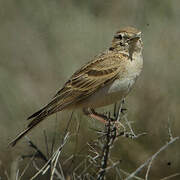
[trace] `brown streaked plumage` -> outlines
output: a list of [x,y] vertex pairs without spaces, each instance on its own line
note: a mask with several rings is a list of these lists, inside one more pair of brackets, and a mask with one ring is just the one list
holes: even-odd
[[109,49],[103,53],[96,57],[81,68],[73,74],[69,80],[67,81],[62,89],[58,91],[49,104],[29,117],[31,120],[26,129],[17,136],[9,145],[13,146],[25,135],[33,128],[43,120],[47,117],[59,111],[66,109],[70,109],[81,108],[83,109],[100,107],[114,103],[123,98],[128,94],[132,86],[141,72],[143,63],[142,54],[142,49],[141,32],[136,29],[131,27],[127,27],[117,32],[114,37],[111,45]]

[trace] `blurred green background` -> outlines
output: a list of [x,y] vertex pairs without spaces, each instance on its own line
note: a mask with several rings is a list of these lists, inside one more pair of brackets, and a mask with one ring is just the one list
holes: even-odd
[[[137,132],[148,132],[148,135],[135,140],[126,139],[122,139],[117,142],[114,151],[114,157],[122,159],[121,167],[126,171],[131,172],[141,164],[168,140],[167,130],[168,118],[171,122],[173,135],[179,135],[180,129],[180,65],[179,61],[180,51],[180,45],[179,41],[180,33],[180,1],[176,0],[118,0],[120,1],[96,0],[87,1],[81,0],[71,0],[67,1],[63,0],[38,0],[34,1],[26,0],[1,0],[0,3],[0,176],[5,178],[5,170],[9,173],[13,162],[18,156],[30,152],[29,148],[23,139],[14,149],[7,148],[8,142],[20,131],[24,128],[27,123],[25,119],[35,111],[48,102],[56,92],[72,74],[76,70],[99,53],[109,47],[114,33],[121,28],[125,26],[135,26],[143,32],[144,52],[144,67],[143,72],[135,87],[126,100],[126,107],[128,107],[128,119],[135,122],[133,126]],[[151,174],[152,179],[158,179],[180,171],[180,143],[176,142],[160,155],[158,159],[153,163]],[[56,125],[56,132],[61,133],[67,122],[70,113],[66,112],[61,112],[57,115],[58,122],[54,121],[55,116],[50,117],[39,126],[31,132],[30,136],[37,145],[43,149],[45,145],[42,143],[43,137],[43,129],[46,129],[49,139],[49,144]],[[82,119],[83,128],[80,132],[78,146],[91,140],[96,134],[88,128],[93,126],[92,121],[84,117],[80,112],[76,112],[74,116],[78,119]],[[98,121],[97,123],[99,127],[103,127]],[[167,162],[171,162],[170,167]],[[30,177],[30,171],[27,177]]]

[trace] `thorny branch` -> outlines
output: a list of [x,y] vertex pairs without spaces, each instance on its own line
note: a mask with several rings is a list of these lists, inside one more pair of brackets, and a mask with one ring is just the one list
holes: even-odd
[[[124,102],[123,100],[119,106],[115,106],[114,110],[113,119],[110,113],[106,115],[107,124],[105,124],[105,130],[95,130],[98,135],[98,139],[94,140],[93,139],[93,143],[87,143],[90,151],[93,155],[89,153],[87,156],[84,156],[84,159],[75,166],[67,177],[74,180],[79,179],[77,180],[88,179],[93,179],[104,180],[107,174],[110,169],[115,169],[118,179],[125,179],[122,177],[126,176],[126,180],[132,179],[144,179],[137,176],[138,172],[140,172],[147,165],[147,172],[146,170],[145,180],[148,180],[151,167],[154,160],[158,155],[170,145],[180,138],[178,137],[173,137],[170,125],[168,129],[169,141],[163,146],[143,164],[138,168],[134,172],[130,173],[123,170],[120,167],[121,160],[113,162],[110,155],[111,150],[114,146],[114,142],[121,136],[131,138],[133,139],[145,134],[147,133],[143,133],[136,135],[133,130],[131,124],[132,124],[128,119],[125,112],[126,110],[123,106]],[[31,179],[32,180],[36,178],[40,174],[45,174],[50,169],[50,180],[54,180],[54,174],[56,174],[57,179],[66,180],[64,173],[62,169],[65,164],[76,157],[83,157],[79,153],[73,154],[62,164],[62,168],[59,161],[59,157],[66,143],[70,136],[68,130],[69,125],[72,118],[72,113],[71,117],[67,124],[68,124],[65,130],[61,145],[59,147],[49,160],[45,155],[36,145],[31,142],[33,141],[28,140],[30,146],[35,150],[35,154],[27,156],[21,156],[25,158],[30,156],[34,161],[34,158],[40,158],[47,163],[40,169],[38,171]],[[180,175],[179,173],[171,175],[163,178],[164,179],[169,179]],[[45,141],[47,145],[47,137],[45,133]],[[57,171],[57,165],[59,165],[59,169]],[[47,146],[47,153],[49,155],[48,150],[49,151]],[[77,134],[79,131],[79,125],[78,127]],[[20,177],[25,173],[23,173]]]
[[108,118],[108,124],[105,125],[105,129],[106,135],[104,146],[102,152],[101,167],[98,174],[97,179],[99,180],[103,180],[105,175],[108,161],[110,153],[110,148],[111,148],[116,137],[116,127],[115,122],[112,126],[111,123],[111,122]]
[[[104,180],[107,169],[109,169],[109,167],[107,167],[110,155],[110,150],[113,146],[114,141],[117,137],[122,136],[134,138],[138,138],[139,136],[145,134],[135,135],[134,131],[132,129],[131,125],[127,119],[127,117],[125,117],[125,121],[127,126],[130,131],[130,132],[126,130],[126,128],[121,122],[122,118],[124,118],[124,111],[127,110],[123,108],[124,100],[123,100],[118,107],[115,105],[114,112],[114,118],[110,118],[110,113],[107,118],[108,122],[105,126],[105,130],[106,131],[102,132],[104,138],[102,152],[100,169],[98,173],[97,178],[99,180]],[[118,133],[119,126],[120,127],[124,128],[122,129],[124,130]]]

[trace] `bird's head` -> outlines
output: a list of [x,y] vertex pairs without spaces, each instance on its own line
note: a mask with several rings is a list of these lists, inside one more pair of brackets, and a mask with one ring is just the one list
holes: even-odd
[[141,31],[140,31],[133,27],[127,27],[123,29],[122,29],[115,34],[113,39],[112,44],[110,48],[110,50],[124,51],[129,52],[129,50],[133,48],[134,51],[140,51],[142,50],[142,46]]

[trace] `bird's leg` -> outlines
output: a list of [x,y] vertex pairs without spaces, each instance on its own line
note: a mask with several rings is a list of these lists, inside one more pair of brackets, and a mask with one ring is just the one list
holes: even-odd
[[96,113],[94,109],[90,108],[84,108],[83,110],[84,114],[90,117],[100,121],[101,122],[106,124],[108,121],[107,122],[107,117],[105,115],[99,114],[97,112]]
[[110,118],[110,115],[109,117],[102,114],[100,114],[96,112],[95,111],[93,108],[83,108],[83,111],[85,115],[89,116],[89,117],[97,120],[101,122],[101,123],[108,124],[109,122],[109,120],[114,123],[115,123],[116,128],[119,129],[121,128],[119,127],[123,127],[124,130],[126,128],[118,121],[113,120],[115,119]]

